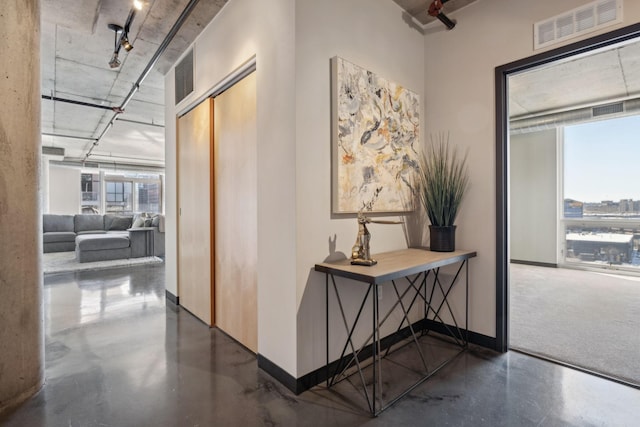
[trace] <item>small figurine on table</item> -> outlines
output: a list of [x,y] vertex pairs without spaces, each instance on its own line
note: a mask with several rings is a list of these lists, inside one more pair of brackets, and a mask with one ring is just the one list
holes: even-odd
[[358,214],[358,234],[356,240],[352,249],[351,264],[356,265],[372,266],[378,263],[377,261],[371,258],[370,249],[370,245],[371,235],[367,227],[367,223],[390,224],[401,224],[401,221],[385,221],[373,220],[367,217],[360,211]]

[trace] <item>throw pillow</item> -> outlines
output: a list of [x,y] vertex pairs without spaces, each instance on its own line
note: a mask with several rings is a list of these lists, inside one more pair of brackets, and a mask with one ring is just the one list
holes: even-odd
[[132,227],[133,228],[140,228],[145,226],[145,219],[142,217],[138,216],[134,221]]
[[131,218],[129,217],[115,217],[111,223],[109,230],[126,230],[131,227]]

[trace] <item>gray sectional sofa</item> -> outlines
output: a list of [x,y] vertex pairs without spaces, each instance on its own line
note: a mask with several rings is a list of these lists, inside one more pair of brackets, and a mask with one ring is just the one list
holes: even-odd
[[45,253],[52,252],[75,251],[77,259],[81,262],[141,257],[153,255],[158,256],[164,256],[164,218],[160,216],[146,217],[139,215],[88,215],[84,214],[68,215],[43,214],[43,248]]

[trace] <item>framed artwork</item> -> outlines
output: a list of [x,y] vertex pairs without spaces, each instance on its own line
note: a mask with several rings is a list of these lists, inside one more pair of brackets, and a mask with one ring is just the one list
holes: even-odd
[[418,166],[420,123],[420,105],[418,95],[398,84],[387,80],[369,71],[338,57],[331,59],[332,79],[332,209],[334,213],[356,213],[361,211],[384,213],[404,212],[413,210],[413,176]]

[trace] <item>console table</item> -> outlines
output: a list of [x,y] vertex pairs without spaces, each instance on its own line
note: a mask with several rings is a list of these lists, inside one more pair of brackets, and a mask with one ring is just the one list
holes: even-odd
[[[370,413],[376,416],[434,374],[468,347],[468,304],[469,278],[468,261],[477,254],[472,251],[434,252],[424,249],[411,248],[402,250],[378,254],[373,257],[379,262],[373,266],[351,265],[350,259],[316,264],[314,270],[325,273],[326,319],[326,338],[327,386],[329,387],[358,372]],[[383,398],[383,374],[381,364],[383,358],[387,357],[394,337],[384,337],[387,342],[391,338],[391,343],[384,350],[380,330],[397,307],[401,307],[402,319],[394,335],[405,333],[410,340],[408,344],[414,343],[422,366],[419,380],[406,388],[395,397]],[[428,333],[427,320],[439,322],[453,339],[453,344],[460,350],[433,369],[429,369],[426,358],[420,348],[418,332],[423,336]],[[331,287],[334,291],[347,335],[342,352],[332,372],[329,361],[329,291]],[[349,326],[335,277],[341,277],[368,284],[368,288],[361,302],[355,320]],[[465,315],[464,324],[459,325],[448,300],[451,291],[464,269]],[[354,344],[353,335],[369,297],[371,298],[372,314],[372,333],[358,349]],[[394,303],[386,314],[380,316],[379,286],[386,286],[393,290],[383,293],[394,297]],[[422,321],[411,324],[409,313],[417,300],[424,308]],[[365,377],[363,361],[370,352],[372,357],[373,377],[369,387]],[[457,265],[457,271],[447,284],[439,268],[449,265]],[[445,306],[455,325],[449,326],[442,320],[441,312]],[[408,282],[408,287],[400,293],[396,281],[404,279]],[[358,283],[346,282],[340,286],[354,286]],[[347,375],[347,370],[356,367],[356,372]],[[352,353],[346,356],[348,349]]]

